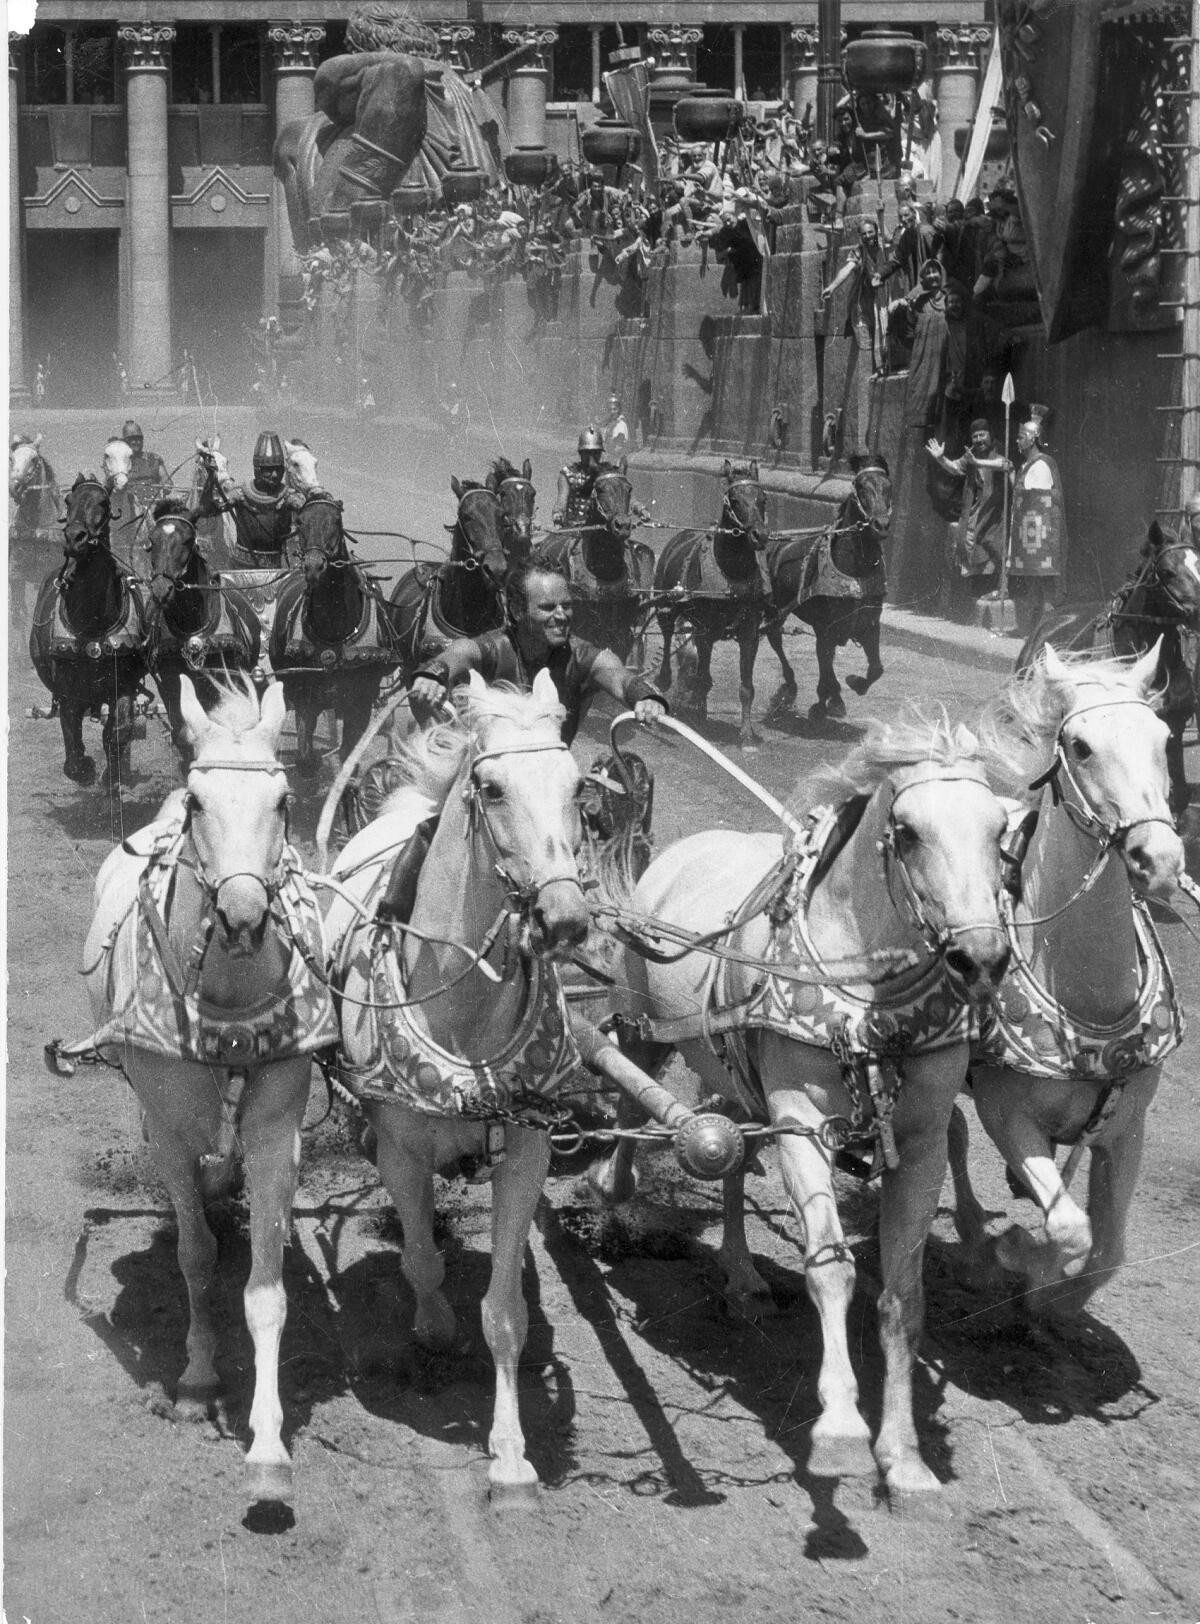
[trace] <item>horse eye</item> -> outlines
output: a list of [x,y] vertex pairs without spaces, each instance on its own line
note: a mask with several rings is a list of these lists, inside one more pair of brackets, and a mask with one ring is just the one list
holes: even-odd
[[1084,739],[1074,739],[1071,743],[1072,753],[1077,760],[1084,761],[1090,758],[1093,752],[1091,747]]
[[504,797],[504,790],[499,784],[490,781],[484,783],[481,787],[481,792],[488,801],[495,803],[501,801]]
[[919,836],[914,828],[905,821],[897,820],[895,824],[895,835],[897,846],[910,849],[919,843]]

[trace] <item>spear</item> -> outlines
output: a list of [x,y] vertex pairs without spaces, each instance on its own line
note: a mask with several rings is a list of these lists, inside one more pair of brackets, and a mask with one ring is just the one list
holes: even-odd
[[[1013,612],[1008,603],[1008,577],[1010,553],[1009,527],[1010,523],[1010,481],[1006,470],[1004,474],[1004,536],[998,594],[1000,615],[1005,621]],[[1015,390],[1012,375],[1009,371],[1005,376],[1001,396],[1004,407],[1005,426],[1004,437],[1004,453],[1006,459],[1011,460],[1011,409],[1015,399]]]

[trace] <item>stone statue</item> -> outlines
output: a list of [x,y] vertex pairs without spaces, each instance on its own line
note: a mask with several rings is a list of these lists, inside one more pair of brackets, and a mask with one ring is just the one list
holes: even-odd
[[456,160],[480,169],[492,180],[502,177],[502,158],[510,148],[503,112],[482,85],[468,82],[438,58],[437,35],[404,5],[371,4],[352,14],[347,31],[347,53],[322,62],[314,79],[315,114],[283,126],[274,145],[274,170],[285,190],[294,243],[301,254],[321,242],[320,215],[346,212],[354,202],[386,200],[402,180],[438,190],[442,176]]

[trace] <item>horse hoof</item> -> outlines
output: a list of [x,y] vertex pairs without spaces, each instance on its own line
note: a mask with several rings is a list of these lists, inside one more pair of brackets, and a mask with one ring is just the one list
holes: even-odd
[[876,1477],[877,1468],[868,1437],[814,1436],[807,1466],[807,1473],[812,1477],[832,1478]]
[[828,714],[826,706],[824,702],[819,700],[811,704],[808,710],[807,714],[809,721],[816,723],[823,721]]
[[838,695],[833,697],[826,702],[825,713],[830,719],[844,719],[847,714],[846,707],[842,698]]
[[291,1501],[294,1495],[293,1470],[290,1464],[280,1463],[247,1463],[244,1476],[245,1497],[253,1503],[268,1501]]
[[860,696],[865,695],[871,686],[871,682],[866,678],[853,675],[848,675],[845,679],[847,684],[855,694]]
[[89,757],[85,756],[76,761],[69,760],[64,762],[63,772],[70,780],[84,787],[90,787],[95,783],[96,775],[95,762]]
[[539,1508],[541,1487],[535,1476],[531,1481],[503,1482],[490,1481],[488,1495],[491,1509],[498,1513],[516,1512],[524,1514]]
[[177,1391],[172,1413],[175,1420],[187,1424],[198,1424],[206,1422],[214,1418],[220,1391],[218,1385],[190,1386],[185,1387],[181,1384]]

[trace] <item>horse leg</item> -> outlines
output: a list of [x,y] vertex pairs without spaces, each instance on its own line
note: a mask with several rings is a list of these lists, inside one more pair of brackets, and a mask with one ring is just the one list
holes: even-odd
[[692,687],[692,702],[690,707],[698,724],[706,724],[708,717],[708,697],[713,685],[711,662],[716,639],[708,629],[696,625],[693,630],[696,663]]
[[663,641],[663,647],[657,679],[657,685],[661,692],[668,693],[672,682],[672,650],[676,616],[672,613],[660,612],[657,617]]
[[864,676],[847,675],[847,684],[858,695],[864,695],[883,674],[883,666],[880,657],[880,611],[873,609],[867,610],[860,609],[857,616],[857,630],[858,640],[866,656],[867,666]]
[[817,703],[810,708],[810,717],[844,718],[846,714],[845,705],[841,695],[841,689],[834,670],[834,663],[837,645],[827,632],[816,630],[816,648],[818,672]]
[[248,1423],[254,1438],[246,1457],[246,1490],[253,1501],[290,1499],[292,1488],[292,1463],[281,1436],[283,1416],[278,1387],[279,1348],[288,1308],[282,1279],[284,1251],[290,1232],[300,1153],[300,1131],[310,1084],[310,1063],[306,1056],[264,1069],[248,1094],[240,1125],[250,1205],[251,1270],[244,1294],[244,1311],[255,1352],[254,1394]]
[[403,1230],[402,1273],[415,1295],[414,1336],[422,1346],[439,1352],[451,1347],[457,1329],[454,1313],[442,1291],[445,1271],[443,1256],[434,1244],[434,1197],[432,1144],[429,1127],[395,1106],[367,1112],[377,1134],[376,1165],[397,1211]]
[[1083,1267],[1071,1282],[1048,1291],[1048,1311],[1057,1319],[1080,1314],[1090,1299],[1121,1267],[1125,1258],[1125,1236],[1128,1216],[1142,1160],[1146,1113],[1157,1089],[1158,1073],[1156,1068],[1124,1083],[1122,1101],[1103,1134],[1093,1143],[1090,1153],[1087,1208],[1092,1230],[1092,1245]]
[[955,1196],[954,1225],[960,1241],[972,1255],[979,1253],[985,1238],[986,1214],[974,1191],[970,1178],[968,1164],[970,1135],[967,1117],[961,1106],[956,1103],[951,1112],[948,1130],[948,1163]]
[[722,1180],[723,1218],[722,1240],[718,1256],[726,1304],[740,1318],[756,1322],[774,1314],[776,1310],[769,1286],[754,1266],[745,1229],[745,1185],[746,1169],[744,1162]]
[[[1024,1184],[1042,1212],[1045,1227],[1039,1236],[1014,1223],[996,1239],[994,1252],[1000,1266],[1021,1278],[1031,1296],[1028,1306],[1036,1313],[1046,1306],[1046,1289],[1080,1274],[1092,1249],[1092,1233],[1088,1216],[1071,1197],[1056,1166],[1054,1142],[1039,1120],[1038,1092],[1045,1094],[1045,1110],[1052,1112],[1060,1090],[1045,1079],[1031,1079],[1009,1070],[973,1069],[973,1092],[980,1121],[1010,1168]],[[1074,1090],[1087,1086],[1074,1082],[1060,1086]]]
[[923,1263],[926,1243],[946,1173],[948,1124],[962,1078],[965,1053],[945,1051],[925,1061],[911,1062],[906,1086],[899,1095],[893,1117],[898,1164],[881,1175],[880,1245],[883,1288],[878,1300],[880,1339],[886,1361],[882,1417],[874,1455],[891,1493],[930,1492],[941,1485],[921,1458],[913,1414],[912,1369],[924,1323]]
[[131,745],[133,734],[133,693],[124,691],[110,701],[109,713],[102,732],[102,739],[106,760],[106,767],[101,779],[101,788],[121,790],[128,782],[131,775]]
[[96,772],[94,760],[86,754],[83,738],[84,704],[74,695],[58,694],[56,698],[58,703],[58,712],[64,747],[63,773],[72,781],[88,788],[95,782]]
[[[829,1156],[816,1139],[788,1133],[780,1138],[781,1171],[791,1207],[799,1215],[803,1238],[806,1288],[821,1324],[822,1356],[817,1388],[822,1411],[813,1428],[808,1471],[817,1477],[874,1476],[877,1468],[870,1447],[870,1431],[858,1408],[858,1389],[849,1355],[847,1319],[855,1285],[855,1264],[840,1224]],[[804,1090],[782,1086],[771,1089],[768,1102],[773,1123],[785,1119],[818,1132],[824,1117]],[[788,1041],[766,1033],[761,1040],[761,1075],[794,1076],[796,1068],[787,1051]]]
[[321,712],[319,700],[309,692],[306,684],[303,689],[295,690],[294,709],[296,732],[296,770],[301,776],[311,777],[319,773],[320,759],[315,750],[315,734]]
[[510,1124],[505,1133],[506,1155],[493,1172],[492,1261],[489,1286],[482,1305],[482,1327],[494,1360],[496,1376],[495,1405],[489,1443],[491,1462],[489,1470],[490,1499],[497,1509],[524,1507],[534,1502],[538,1483],[537,1473],[526,1457],[518,1403],[518,1361],[528,1333],[528,1310],[522,1287],[522,1267],[532,1219],[549,1169],[549,1143],[544,1134]]
[[759,637],[759,616],[756,610],[753,615],[743,613],[737,628],[737,638],[739,653],[739,698],[741,706],[741,722],[739,742],[743,749],[752,750],[762,743],[762,736],[753,725],[752,708],[755,695],[753,676]]
[[798,691],[795,671],[786,656],[783,640],[784,616],[768,617],[764,628],[766,637],[780,664],[782,676],[781,684],[769,700],[766,713],[767,717],[775,717],[793,710]]
[[1190,791],[1186,776],[1184,752],[1184,733],[1193,713],[1189,710],[1170,710],[1163,713],[1163,720],[1167,723],[1169,730],[1166,752],[1169,780],[1169,800],[1172,813],[1179,818],[1186,810],[1190,801]]

